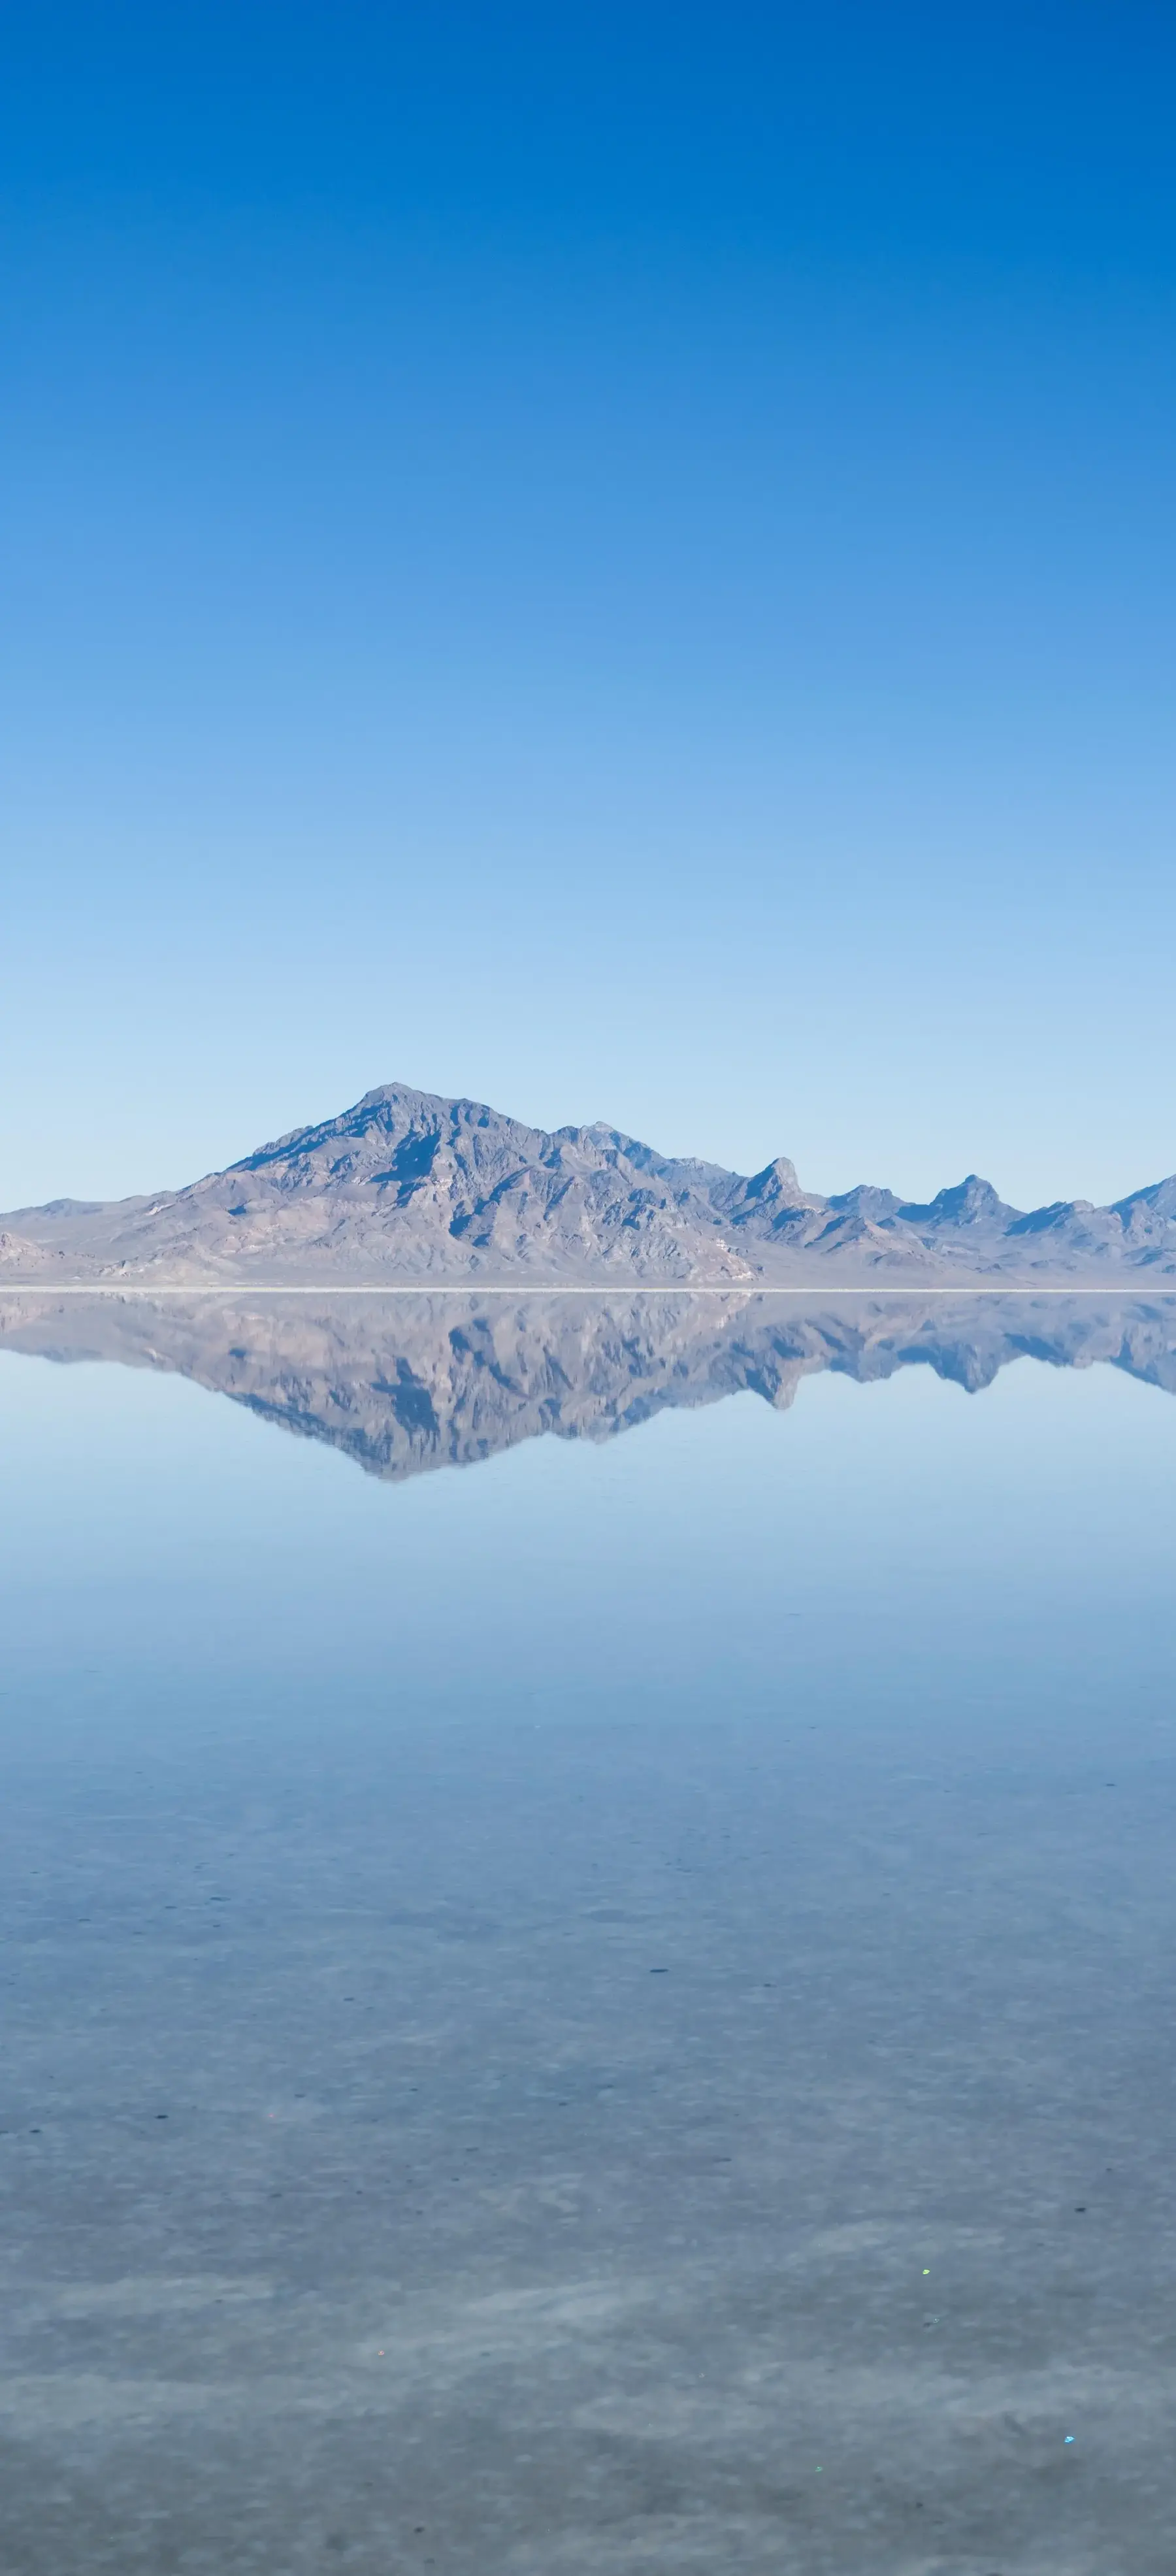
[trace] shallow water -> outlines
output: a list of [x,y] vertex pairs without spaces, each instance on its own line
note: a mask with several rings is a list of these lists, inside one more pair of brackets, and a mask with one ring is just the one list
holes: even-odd
[[438,1300],[361,1320],[127,1316],[8,1303],[0,1361],[4,2039],[0,2156],[6,2212],[0,2562],[31,2575],[440,2570],[471,2576],[747,2570],[758,2576],[1169,2576],[1176,2364],[1173,1973],[1176,1963],[1173,1309],[1080,1311],[1072,1350],[1046,1312],[1020,1325],[997,1358],[992,1300],[928,1338],[925,1316],[808,1325],[738,1310],[576,1321],[462,1314]]

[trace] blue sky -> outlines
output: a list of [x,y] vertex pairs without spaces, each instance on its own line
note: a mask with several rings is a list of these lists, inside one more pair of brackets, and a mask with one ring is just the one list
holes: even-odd
[[544,1124],[593,1116],[748,1169],[785,1150],[816,1187],[878,1178],[920,1194],[977,1167],[1016,1199],[1111,1195],[1176,1167],[1174,793],[1176,21],[1161,7],[596,6],[100,5],[41,4],[0,16],[4,896],[0,961],[0,1204],[176,1183],[393,1076],[484,1097]]

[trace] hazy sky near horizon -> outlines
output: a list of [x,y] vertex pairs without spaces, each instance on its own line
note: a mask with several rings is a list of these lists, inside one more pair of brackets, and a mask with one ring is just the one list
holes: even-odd
[[0,976],[0,1204],[175,1184],[392,1077],[477,1096],[547,1125],[592,1116],[749,1170],[785,1151],[815,1187],[878,1179],[920,1195],[977,1168],[1015,1199],[1113,1195],[1176,1168],[1175,622],[1176,20],[1164,6],[656,5],[477,6],[43,0],[0,14],[4,892]]

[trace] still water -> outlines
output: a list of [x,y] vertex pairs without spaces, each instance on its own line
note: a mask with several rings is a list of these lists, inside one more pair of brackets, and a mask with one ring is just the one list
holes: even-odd
[[1176,1304],[792,1308],[762,1300],[253,1302],[252,1306],[0,1301],[3,2379],[0,2563],[23,2576],[416,2576],[1163,2576],[1176,2560],[1176,2104],[1173,2085],[1176,1946]]

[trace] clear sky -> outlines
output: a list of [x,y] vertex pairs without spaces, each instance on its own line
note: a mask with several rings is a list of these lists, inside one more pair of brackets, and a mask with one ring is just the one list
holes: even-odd
[[975,1167],[1015,1199],[1112,1195],[1176,1168],[1174,629],[1176,625],[1176,17],[1169,6],[824,0],[820,6],[325,0],[45,0],[0,11],[4,896],[0,920],[0,1203],[176,1184],[391,1077],[481,1097],[544,1124],[602,1116],[660,1144],[752,1169],[782,1150],[818,1188],[875,1179],[921,1195]]

